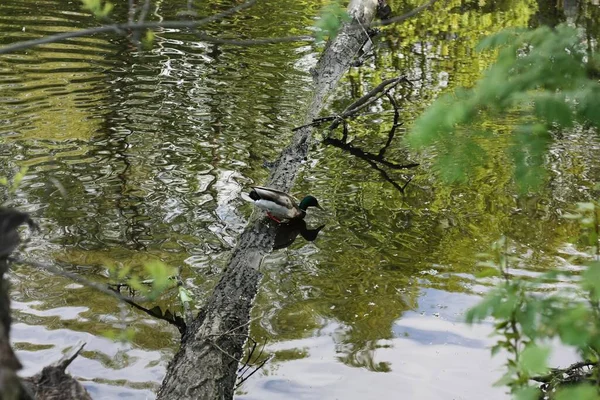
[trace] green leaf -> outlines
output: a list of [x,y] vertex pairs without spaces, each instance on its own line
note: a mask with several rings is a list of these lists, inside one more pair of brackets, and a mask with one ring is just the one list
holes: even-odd
[[333,2],[322,9],[320,18],[317,21],[315,25],[316,29],[315,37],[317,42],[321,42],[328,37],[331,39],[335,38],[343,22],[351,21],[351,18],[345,9],[337,2]]
[[160,261],[156,260],[144,264],[144,267],[150,275],[152,279],[152,290],[149,296],[153,297],[159,295],[166,289],[172,285],[171,277],[175,275],[177,271],[175,269],[168,266]]
[[563,306],[559,310],[560,315],[556,317],[552,315],[549,316],[550,319],[546,325],[556,328],[563,343],[581,348],[586,346],[592,334],[591,330],[593,326],[587,322],[591,319],[590,311],[586,306],[579,304],[569,309]]
[[146,287],[140,282],[139,277],[135,276],[134,276],[130,278],[127,283],[129,287],[130,287],[135,291],[145,291]]
[[104,5],[103,9],[102,10],[99,14],[98,16],[101,17],[106,17],[110,14],[114,7],[115,6],[111,3],[107,1]]
[[600,399],[596,388],[591,385],[587,384],[577,384],[579,385],[563,388],[557,390],[555,397],[556,400],[596,400]]
[[503,344],[497,344],[491,347],[491,355],[494,356],[504,347]]
[[500,290],[496,289],[487,294],[478,304],[467,311],[466,316],[466,322],[470,324],[480,321],[491,315],[501,302],[504,296],[504,292]]
[[484,278],[488,277],[499,276],[501,275],[500,271],[496,268],[490,267],[483,269],[476,274],[477,279],[478,278]]
[[520,356],[519,364],[520,369],[530,375],[544,374],[548,369],[547,364],[550,353],[550,347],[542,347],[535,345],[527,345]]
[[591,290],[596,292],[594,293],[600,294],[600,264],[596,263],[590,263],[587,269],[583,272],[581,281],[581,285],[584,290]]
[[538,306],[537,301],[533,298],[526,300],[520,310],[517,311],[516,316],[516,320],[521,325],[522,333],[530,338],[534,338],[537,336],[536,325]]
[[534,97],[534,106],[535,114],[540,118],[550,123],[555,123],[560,126],[569,127],[573,125],[573,114],[571,109],[566,102],[564,94],[563,95],[553,94],[544,94]]
[[107,1],[102,5],[102,0],[81,0],[83,4],[82,7],[86,10],[90,11],[95,17],[100,18],[104,18],[108,16],[114,7],[114,5]]
[[496,330],[500,330],[506,328],[510,323],[510,321],[506,320],[495,324],[495,328]]
[[514,375],[512,371],[510,371],[506,373],[492,385],[495,387],[506,386],[514,382],[515,380]]
[[145,49],[151,49],[155,39],[155,35],[154,31],[151,30],[147,30],[145,35],[143,39],[142,38],[142,43]]
[[540,392],[539,388],[535,387],[527,386],[529,387],[524,387],[519,389],[514,392],[514,399],[519,400],[536,400],[540,399],[541,392]]
[[515,177],[519,190],[523,193],[537,190],[543,182],[546,175],[544,164],[545,159],[544,155],[547,151],[551,142],[551,138],[546,127],[540,124],[536,124],[529,126],[521,126],[515,132],[512,150],[515,166]]
[[523,29],[516,29],[508,29],[489,36],[485,38],[477,45],[476,49],[477,51],[492,50],[498,47],[514,43],[519,33],[526,31]]
[[116,270],[117,274],[117,279],[122,280],[126,278],[129,274],[131,270],[131,266],[130,265],[126,265],[126,266],[120,268]]
[[179,295],[181,302],[191,302],[193,299],[192,293],[182,286],[180,286],[179,289]]
[[27,168],[26,166],[21,168],[14,178],[11,187],[11,193],[13,193],[17,190],[25,176],[28,171],[28,166]]

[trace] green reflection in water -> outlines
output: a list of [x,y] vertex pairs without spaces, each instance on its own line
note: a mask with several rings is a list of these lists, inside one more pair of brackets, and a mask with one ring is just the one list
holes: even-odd
[[[275,157],[291,136],[290,128],[300,123],[308,96],[309,68],[316,57],[312,48],[297,45],[233,48],[198,43],[191,34],[159,31],[154,49],[139,55],[123,38],[95,37],[0,57],[0,111],[6,123],[1,129],[0,174],[10,174],[17,166],[30,165],[30,173],[13,204],[34,213],[44,228],[44,237],[32,237],[32,257],[59,263],[96,281],[106,282],[106,264],[141,266],[145,260],[158,259],[182,269],[183,280],[194,290],[199,306],[209,295],[251,210],[238,196],[252,184],[263,184],[268,174],[262,163]],[[399,89],[400,120],[404,122],[385,154],[393,163],[420,162],[421,167],[407,171],[382,168],[400,186],[413,177],[403,194],[370,165],[333,146],[315,145],[294,189],[295,195],[314,194],[328,211],[311,213],[306,223],[312,228],[326,224],[314,243],[301,239],[267,257],[262,268],[265,276],[253,313],[261,318],[252,325],[251,334],[260,342],[280,342],[325,334],[320,329],[333,323],[339,326],[332,335],[338,360],[348,365],[386,373],[395,365],[377,360],[377,350],[398,334],[392,326],[408,311],[417,309],[427,290],[468,294],[489,283],[475,281],[475,256],[503,233],[512,238],[521,261],[518,267],[531,273],[558,262],[555,257],[577,230],[558,216],[576,201],[586,199],[600,174],[596,161],[600,147],[580,131],[565,132],[548,157],[552,177],[542,193],[521,198],[515,193],[510,162],[502,149],[511,145],[505,135],[520,119],[518,112],[501,123],[489,121],[482,126],[493,133],[477,144],[496,155],[463,186],[442,187],[430,175],[432,153],[408,154],[401,144],[402,131],[439,93],[460,85],[471,86],[495,56],[472,51],[481,37],[506,27],[534,25],[545,18],[566,19],[571,9],[550,9],[556,5],[533,1],[469,2],[451,0],[398,27],[385,27],[376,56],[360,68],[352,68],[334,97],[329,112],[337,112],[387,77],[404,74],[414,83]],[[25,305],[14,314],[24,324],[100,335],[105,330],[117,326],[122,314],[116,303],[87,289],[71,287],[71,282],[20,266],[14,272],[13,297]],[[252,10],[209,28],[209,32],[243,38],[306,33],[322,3],[289,0],[259,4]],[[11,0],[0,3],[0,43],[53,31],[81,28],[93,22],[74,3],[56,2],[42,11],[33,1]],[[134,348],[160,352],[163,368],[177,347],[176,329],[127,309],[127,322],[135,331]],[[373,114],[351,122],[352,145],[376,155],[385,144],[392,121],[390,104],[383,102],[372,107]],[[127,387],[154,387],[143,383],[105,378],[105,373],[127,365],[111,362],[112,349],[87,351],[84,356],[101,364],[104,370],[86,379]],[[309,358],[312,349],[303,344],[297,349],[279,350],[265,371],[275,372],[279,362]],[[598,38],[597,26],[589,22],[598,10],[584,1],[579,7],[591,36]],[[173,17],[182,4],[164,1],[154,15]],[[230,3],[199,2],[201,15],[226,9]],[[170,292],[159,301],[160,307],[178,310],[179,304]],[[417,4],[392,2],[399,14]],[[68,194],[64,198],[50,180],[57,179]],[[155,358],[145,368],[157,367]]]

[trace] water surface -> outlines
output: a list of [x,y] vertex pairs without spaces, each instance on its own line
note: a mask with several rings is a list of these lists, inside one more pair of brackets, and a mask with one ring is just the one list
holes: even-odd
[[[472,51],[479,38],[505,27],[553,23],[579,12],[598,12],[592,6],[566,2],[563,11],[530,0],[473,3],[450,0],[399,27],[390,28],[378,44],[379,51],[361,67],[353,68],[334,95],[327,112],[336,113],[384,79],[402,74],[412,82],[395,93],[404,125],[385,149],[386,160],[395,164],[420,163],[418,168],[402,170],[371,164],[341,149],[315,142],[293,190],[295,195],[314,194],[327,211],[311,213],[307,219],[309,229],[325,225],[312,243],[299,237],[291,246],[273,252],[262,265],[263,278],[250,335],[274,358],[237,390],[239,399],[358,399],[400,396],[410,399],[505,399],[504,389],[490,386],[501,374],[502,360],[489,358],[489,325],[468,328],[463,322],[463,314],[495,281],[477,278],[476,256],[502,235],[507,235],[520,261],[515,272],[532,277],[549,266],[565,267],[566,255],[577,250],[567,244],[578,230],[559,216],[577,201],[589,199],[600,174],[597,164],[600,146],[578,130],[564,133],[549,155],[551,175],[541,194],[517,195],[510,162],[503,150],[511,144],[506,135],[519,120],[520,115],[487,124],[494,135],[482,144],[495,155],[465,186],[441,186],[430,170],[435,152],[409,153],[401,143],[401,135],[437,94],[457,86],[472,84],[495,56]],[[291,137],[291,128],[300,124],[309,98],[310,69],[318,57],[318,48],[299,44],[240,48],[202,43],[185,31],[158,31],[153,49],[140,52],[125,39],[103,35],[44,46],[0,57],[0,175],[13,175],[22,166],[30,167],[25,180],[10,202],[33,215],[42,227],[42,233],[32,237],[26,257],[52,263],[96,281],[107,282],[109,264],[141,271],[143,263],[157,259],[179,269],[199,308],[210,293],[253,209],[239,197],[251,185],[264,183],[268,174],[263,161],[273,160]],[[82,339],[87,348],[69,369],[97,399],[152,398],[179,343],[177,329],[66,279],[20,265],[11,272],[14,323],[12,339],[25,368],[22,375],[33,374]],[[98,24],[74,2],[6,0],[0,4],[0,44]],[[211,34],[248,38],[302,33],[313,24],[321,3],[282,0],[258,4],[247,12],[207,28]],[[376,155],[385,145],[392,122],[391,105],[381,101],[350,125],[351,145]],[[182,5],[167,0],[151,10],[152,19],[173,18]],[[105,338],[107,330],[120,331],[126,325],[136,333],[132,341],[122,344]],[[199,3],[201,16],[231,7],[229,1]],[[163,310],[181,311],[173,290],[158,301]],[[416,5],[397,1],[391,4],[400,14]]]

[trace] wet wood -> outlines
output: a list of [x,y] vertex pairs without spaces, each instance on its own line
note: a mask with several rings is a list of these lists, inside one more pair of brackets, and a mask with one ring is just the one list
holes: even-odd
[[[272,250],[276,232],[276,223],[264,218],[262,213],[255,213],[248,226],[239,238],[229,264],[202,312],[188,328],[182,339],[181,346],[168,368],[166,376],[158,393],[158,400],[173,399],[232,399],[237,376],[237,368],[243,353],[243,346],[247,338],[252,305],[258,290],[261,277],[259,269],[263,257]],[[370,40],[364,26],[370,24],[376,13],[378,0],[352,0],[347,8],[353,20],[342,27],[335,40],[328,44],[313,73],[313,97],[305,117],[306,123],[310,123],[323,108],[327,97],[337,85],[364,44]],[[267,185],[289,193],[298,171],[308,152],[313,126],[306,126],[296,131],[291,143],[273,165]]]
[[22,367],[13,350],[10,344],[10,328],[11,324],[10,301],[8,294],[9,284],[5,276],[8,271],[8,262],[5,256],[1,256],[0,259],[0,398],[9,400],[24,399],[29,399],[30,397],[23,393],[23,397],[21,397],[23,390],[19,379],[17,373]]
[[51,400],[56,399],[67,400],[74,399],[83,400],[92,399],[79,382],[66,373],[66,368],[78,354],[81,348],[72,355],[54,365],[43,368],[41,372],[30,378],[20,379],[16,374],[22,367],[10,344],[11,313],[9,291],[9,283],[6,278],[9,268],[8,258],[20,243],[20,238],[17,230],[20,225],[27,223],[32,230],[38,230],[37,225],[30,219],[29,215],[12,209],[0,208],[0,400]]

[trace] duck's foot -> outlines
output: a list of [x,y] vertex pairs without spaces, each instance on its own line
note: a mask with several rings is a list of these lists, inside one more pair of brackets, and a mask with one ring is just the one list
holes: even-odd
[[267,217],[280,224],[282,222],[271,214],[271,213],[267,212]]

